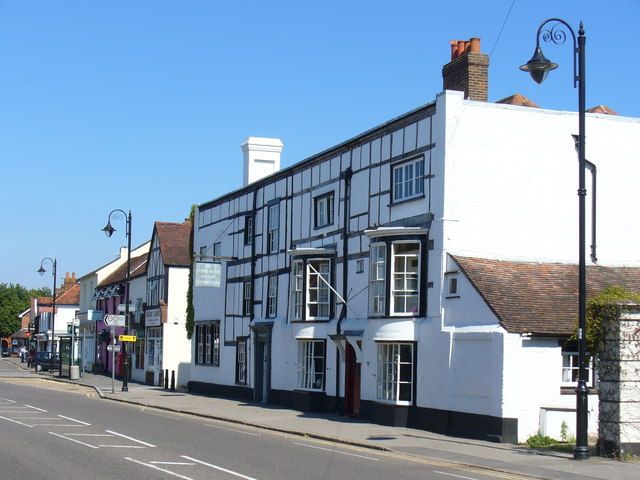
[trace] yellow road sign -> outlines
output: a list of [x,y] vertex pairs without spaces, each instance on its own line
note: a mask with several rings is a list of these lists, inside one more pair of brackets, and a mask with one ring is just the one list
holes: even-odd
[[137,338],[135,335],[119,335],[118,338],[120,342],[136,342]]

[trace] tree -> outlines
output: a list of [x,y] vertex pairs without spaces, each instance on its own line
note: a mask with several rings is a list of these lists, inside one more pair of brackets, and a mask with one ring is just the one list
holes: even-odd
[[0,337],[5,337],[10,335],[17,331],[20,327],[20,322],[17,316],[28,308],[30,303],[30,297],[51,296],[51,292],[48,288],[40,289],[27,289],[19,284],[12,284],[0,283]]

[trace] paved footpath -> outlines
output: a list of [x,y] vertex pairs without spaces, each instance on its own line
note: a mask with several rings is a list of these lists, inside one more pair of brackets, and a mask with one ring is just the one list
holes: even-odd
[[[378,425],[333,414],[320,414],[296,411],[271,405],[254,404],[235,400],[191,394],[185,391],[170,391],[129,381],[129,392],[121,392],[121,381],[116,381],[115,393],[111,394],[111,377],[86,373],[80,380],[72,382],[95,388],[102,398],[249,425],[265,429],[394,452],[407,455],[474,466],[481,468],[546,479],[579,479],[640,480],[640,464],[594,457],[585,461],[575,461],[570,454],[551,452],[539,452],[520,446],[457,438],[414,429]],[[45,373],[39,375],[59,381],[70,382]]]

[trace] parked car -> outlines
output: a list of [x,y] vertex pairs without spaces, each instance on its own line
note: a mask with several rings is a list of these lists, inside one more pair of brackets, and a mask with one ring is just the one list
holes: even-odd
[[9,357],[11,354],[10,350],[6,347],[2,347],[2,357]]
[[[51,369],[51,353],[44,351],[40,351],[35,353],[35,363],[37,369],[43,371],[47,371]],[[54,353],[53,362],[53,369],[60,369],[60,358],[59,353]]]

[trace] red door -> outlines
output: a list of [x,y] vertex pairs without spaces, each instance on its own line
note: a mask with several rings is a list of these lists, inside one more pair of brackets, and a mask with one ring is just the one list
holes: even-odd
[[346,348],[345,371],[346,369],[345,382],[345,414],[354,417],[359,417],[360,403],[360,389],[361,365],[357,363],[355,351],[351,345],[347,342]]

